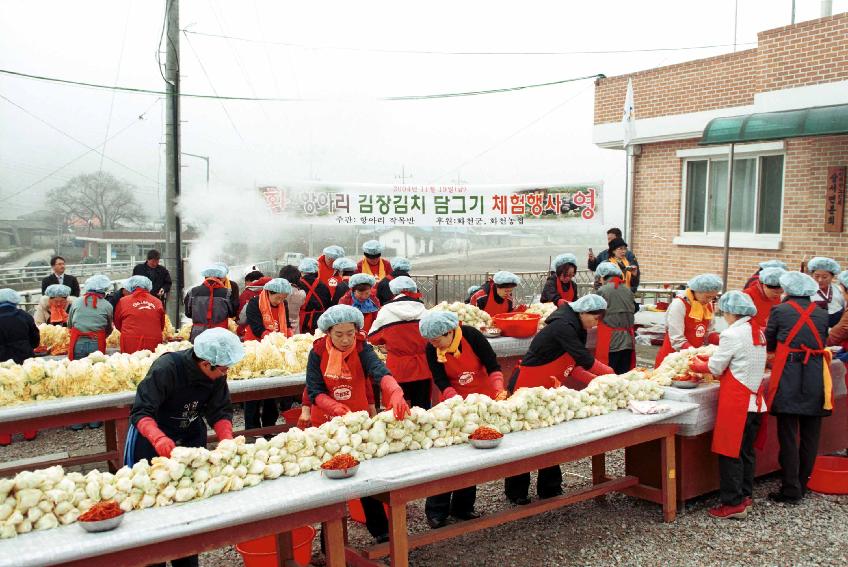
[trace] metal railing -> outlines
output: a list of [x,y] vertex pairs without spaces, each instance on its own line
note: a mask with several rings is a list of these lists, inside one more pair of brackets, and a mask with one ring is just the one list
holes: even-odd
[[[0,268],[0,287],[8,287],[16,285],[22,285],[39,282],[52,273],[52,268],[48,266],[32,266],[30,267]],[[134,265],[132,261],[116,261],[111,263],[77,264],[66,265],[65,273],[75,276],[88,276],[103,273],[111,273],[131,270]]]

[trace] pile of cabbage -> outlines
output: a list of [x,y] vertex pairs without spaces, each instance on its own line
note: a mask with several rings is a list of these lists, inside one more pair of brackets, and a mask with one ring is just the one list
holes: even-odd
[[495,401],[483,395],[473,394],[464,399],[456,396],[428,410],[414,407],[404,420],[397,421],[390,410],[371,417],[365,412],[352,412],[316,427],[304,430],[293,428],[268,440],[259,437],[254,444],[248,444],[243,437],[220,442],[215,449],[176,447],[170,458],[156,457],[149,462],[144,460],[115,472],[65,473],[61,467],[19,473],[14,479],[0,479],[0,537],[9,538],[34,530],[42,530],[75,522],[80,514],[101,500],[115,500],[124,511],[164,506],[213,496],[254,486],[265,480],[317,471],[322,463],[343,452],[361,461],[405,451],[444,447],[464,443],[477,427],[485,425],[504,433],[548,427],[566,421],[605,414],[627,406],[630,400],[656,400],[662,397],[663,389],[655,381],[611,375],[597,378],[584,390],[534,388],[522,389],[507,400]]
[[46,350],[52,355],[62,355],[67,354],[70,342],[70,335],[68,329],[62,326],[41,323],[43,324],[38,325],[39,333],[39,348]]
[[299,334],[287,339],[284,333],[270,333],[260,341],[248,341],[244,343],[245,357],[238,363],[230,368],[227,376],[231,379],[240,379],[265,376],[280,376],[301,373],[305,371],[309,354],[315,337],[308,334]]
[[541,317],[539,321],[538,328],[540,330],[546,326],[546,320],[557,308],[556,304],[548,302],[549,303],[535,303],[530,305],[525,313],[537,314]]
[[450,303],[446,302],[442,302],[432,307],[431,311],[448,311],[456,314],[461,324],[474,327],[480,329],[480,328],[492,326],[492,319],[489,314],[475,306],[461,302],[456,302]]
[[651,380],[663,386],[670,386],[674,377],[688,373],[690,361],[696,356],[702,354],[709,356],[715,352],[716,347],[712,344],[697,348],[691,348],[669,354],[663,361],[660,366],[651,373]]
[[[165,319],[165,324],[162,335],[163,341],[169,341],[175,338],[181,338],[186,341],[188,340],[188,333],[184,338],[177,336],[173,325],[167,316]],[[119,348],[120,344],[120,331],[114,328],[112,332],[107,338],[107,347]],[[189,327],[189,333],[190,331],[190,325]]]

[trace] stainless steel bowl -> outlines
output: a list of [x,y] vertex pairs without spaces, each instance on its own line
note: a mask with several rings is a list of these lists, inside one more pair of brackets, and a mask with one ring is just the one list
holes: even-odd
[[94,533],[95,532],[105,532],[117,528],[123,520],[125,514],[121,514],[121,515],[108,519],[96,521],[77,521],[86,531]]
[[469,439],[469,441],[475,448],[482,449],[489,449],[497,447],[502,441],[503,437],[498,438],[490,440],[483,440]]
[[352,468],[346,469],[322,469],[322,473],[328,478],[333,479],[340,479],[347,478],[351,477],[355,475],[360,465],[358,464]]
[[483,335],[489,338],[498,338],[502,336],[502,332],[500,328],[496,327],[482,327],[481,331]]
[[675,387],[683,389],[693,389],[698,386],[698,382],[692,381],[674,381],[673,379],[672,384]]

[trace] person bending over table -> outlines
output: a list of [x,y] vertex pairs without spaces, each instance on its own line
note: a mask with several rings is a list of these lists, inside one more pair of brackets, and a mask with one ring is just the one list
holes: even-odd
[[663,343],[656,356],[655,367],[659,367],[665,357],[672,353],[694,347],[700,347],[707,343],[718,344],[718,333],[713,332],[713,302],[721,290],[723,284],[719,276],[712,274],[701,274],[689,280],[685,293],[672,301],[667,311],[666,318],[667,328]]

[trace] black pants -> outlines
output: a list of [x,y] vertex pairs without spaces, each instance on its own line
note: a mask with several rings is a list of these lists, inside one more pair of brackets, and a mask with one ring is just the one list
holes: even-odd
[[364,497],[360,499],[362,505],[366,521],[366,527],[370,534],[375,538],[382,536],[387,535],[389,530],[388,519],[384,508],[382,502],[372,497]]
[[[562,473],[559,465],[556,466],[540,469],[537,476],[537,494],[539,498],[547,498],[556,496],[562,493]],[[530,472],[506,478],[504,486],[506,497],[512,501],[522,498],[528,498],[531,477]]]
[[749,412],[745,424],[740,450],[739,457],[735,458],[719,455],[720,491],[720,500],[722,504],[733,506],[740,505],[744,498],[752,497],[755,461],[754,443],[761,424],[762,414],[754,412]]
[[430,409],[431,405],[431,387],[432,383],[431,379],[423,379],[414,381],[399,383],[404,393],[404,397],[408,400],[411,406],[426,409]]
[[632,359],[633,349],[623,350],[624,351],[609,352],[609,366],[613,369],[616,374],[623,374],[633,369]]
[[[808,416],[789,414],[777,414],[778,437],[779,443],[779,461],[782,471],[782,480],[781,493],[785,496],[791,498],[800,498],[804,496],[809,478],[817,456],[822,418],[821,416]],[[800,434],[800,447],[795,438]]]
[[273,426],[277,421],[280,414],[276,399],[263,399],[265,400],[246,401],[244,404],[244,411],[245,429],[251,429]]
[[425,513],[427,518],[435,520],[444,520],[450,515],[461,516],[465,516],[473,512],[476,499],[476,486],[472,486],[466,488],[433,496],[427,498],[425,504]]

